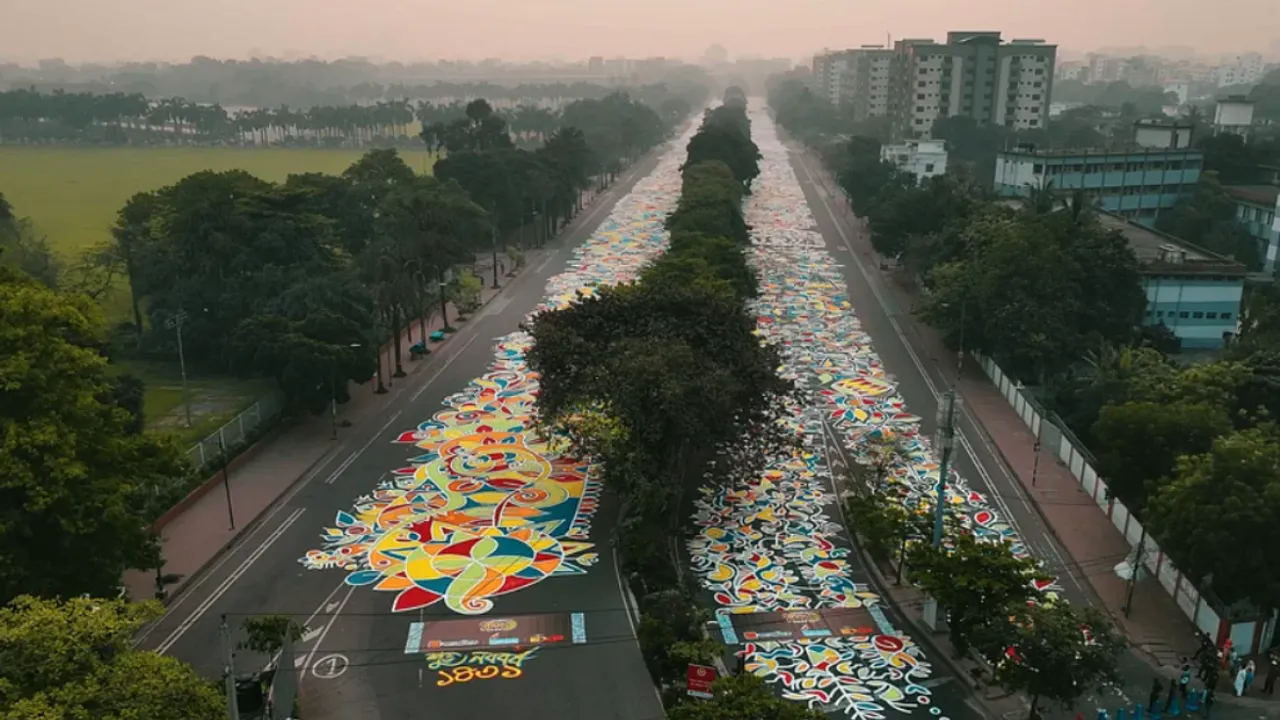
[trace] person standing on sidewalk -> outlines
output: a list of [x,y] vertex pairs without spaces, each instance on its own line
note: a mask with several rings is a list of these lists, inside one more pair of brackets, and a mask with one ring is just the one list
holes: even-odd
[[1161,680],[1158,677],[1153,679],[1147,706],[1148,712],[1154,712],[1157,707],[1162,688]]
[[1184,708],[1188,697],[1188,692],[1192,676],[1190,661],[1184,657],[1181,667],[1181,671],[1179,679],[1179,692]]
[[1269,668],[1264,682],[1263,691],[1269,695],[1273,694],[1276,686],[1277,680],[1280,676],[1280,649],[1274,649],[1269,656]]
[[1177,678],[1171,678],[1169,681],[1168,691],[1164,707],[1166,713],[1172,708],[1179,684]]

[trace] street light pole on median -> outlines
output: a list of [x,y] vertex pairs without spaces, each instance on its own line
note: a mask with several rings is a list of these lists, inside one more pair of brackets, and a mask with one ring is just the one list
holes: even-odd
[[939,410],[939,424],[938,439],[940,459],[938,471],[939,475],[936,490],[935,516],[933,538],[933,547],[940,547],[943,535],[946,504],[946,492],[949,469],[955,438],[955,408],[957,399],[954,389],[946,392],[943,397],[943,405]]

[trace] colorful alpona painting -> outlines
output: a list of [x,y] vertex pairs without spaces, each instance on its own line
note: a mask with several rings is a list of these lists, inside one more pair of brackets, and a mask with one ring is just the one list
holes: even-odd
[[[759,274],[760,292],[755,304],[760,336],[778,346],[783,357],[782,373],[808,393],[814,402],[790,421],[804,440],[802,453],[775,461],[762,478],[733,488],[705,488],[694,510],[695,536],[689,546],[695,570],[724,613],[771,612],[801,608],[864,607],[876,618],[876,632],[863,636],[804,641],[747,643],[742,650],[747,670],[781,686],[782,694],[826,711],[838,710],[855,719],[878,720],[888,712],[919,713],[946,720],[924,683],[933,671],[920,648],[885,617],[876,592],[850,578],[847,540],[833,517],[839,512],[832,494],[832,461],[846,456],[855,462],[866,459],[868,441],[891,436],[902,449],[901,462],[890,470],[896,498],[910,509],[934,506],[939,469],[927,439],[920,434],[920,419],[909,411],[854,313],[846,293],[842,270],[828,252],[769,117],[757,111],[752,114],[753,135],[762,153],[761,171],[745,209],[752,229],[751,262]],[[966,529],[980,537],[1007,539],[1018,556],[1030,556],[1014,529],[957,475],[950,475],[944,500]],[[1052,580],[1035,586],[1050,599],[1062,589]]]
[[[368,494],[357,498],[351,510],[338,512],[333,525],[322,532],[323,546],[308,552],[300,561],[308,569],[342,569],[348,584],[394,594],[392,610],[402,612],[440,605],[461,615],[490,613],[497,599],[556,576],[585,573],[599,558],[591,537],[591,522],[599,503],[600,487],[588,462],[566,455],[563,438],[542,436],[533,428],[537,378],[524,361],[531,337],[519,331],[498,340],[494,363],[464,390],[446,399],[442,410],[394,440],[408,449],[406,461]],[[631,280],[666,245],[665,218],[679,197],[682,142],[668,151],[651,175],[641,180],[588,240],[573,253],[567,270],[548,281],[546,300],[533,312],[560,307],[597,287]]]

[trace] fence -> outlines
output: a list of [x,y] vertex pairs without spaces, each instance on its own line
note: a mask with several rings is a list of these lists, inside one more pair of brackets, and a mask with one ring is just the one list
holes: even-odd
[[283,408],[281,396],[273,393],[263,397],[230,421],[192,447],[187,453],[195,467],[204,468],[219,458],[224,448],[229,451],[241,444],[257,429],[278,416]]
[[1142,543],[1144,565],[1197,628],[1218,639],[1225,628],[1229,632],[1234,646],[1244,652],[1256,646],[1266,647],[1275,629],[1275,615],[1268,621],[1242,622],[1225,627],[1220,613],[1204,598],[1193,582],[1179,571],[1123,503],[1112,497],[1104,480],[1094,468],[1094,459],[1056,415],[1045,411],[1036,400],[1025,392],[1021,383],[1005,373],[992,359],[975,355],[988,376],[1040,443],[1043,450],[1049,450],[1062,462],[1134,550]]

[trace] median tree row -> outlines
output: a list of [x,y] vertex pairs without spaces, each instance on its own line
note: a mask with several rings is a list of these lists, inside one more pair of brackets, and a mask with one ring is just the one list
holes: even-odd
[[764,460],[790,450],[795,440],[777,422],[793,407],[795,389],[775,372],[781,362],[775,348],[760,343],[748,302],[756,293],[756,278],[744,255],[750,240],[740,205],[758,171],[759,152],[751,140],[744,97],[730,89],[723,105],[705,113],[702,125],[689,144],[677,209],[668,216],[669,246],[635,281],[584,295],[568,307],[539,314],[531,323],[530,367],[539,374],[538,419],[544,429],[566,434],[573,452],[593,459],[605,485],[622,499],[623,518],[616,536],[624,571],[640,605],[639,643],[672,718],[717,720],[761,715],[765,706],[779,718],[809,718],[806,710],[779,701],[754,677],[722,681],[715,701],[685,701],[683,681],[689,663],[709,664],[721,650],[706,637],[702,625],[706,618],[682,569],[679,526],[690,493],[709,481],[728,483],[761,472]]

